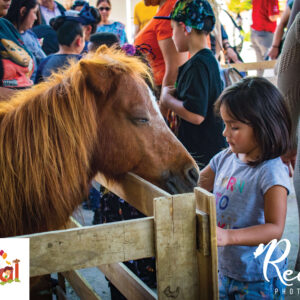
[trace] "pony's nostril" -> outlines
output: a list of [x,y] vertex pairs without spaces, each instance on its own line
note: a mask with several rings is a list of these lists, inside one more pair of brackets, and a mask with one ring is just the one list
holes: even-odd
[[199,178],[199,174],[196,168],[195,167],[191,167],[193,168],[188,169],[187,174],[188,179],[191,183],[196,184],[197,184]]
[[165,189],[171,194],[185,193],[192,192],[194,187],[197,185],[199,174],[196,168],[192,166],[189,166],[189,167],[185,169],[184,173],[179,174],[177,173],[173,174],[172,171],[167,170],[167,171],[162,172],[162,181]]

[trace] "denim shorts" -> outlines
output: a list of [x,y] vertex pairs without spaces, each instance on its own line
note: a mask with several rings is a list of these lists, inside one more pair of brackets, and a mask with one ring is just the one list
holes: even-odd
[[279,300],[284,300],[284,293],[285,288],[284,284],[280,281],[278,277],[270,279],[270,282],[264,281],[257,281],[245,282],[239,281],[223,275],[219,273],[219,300],[254,300],[265,299],[270,300],[274,299]]

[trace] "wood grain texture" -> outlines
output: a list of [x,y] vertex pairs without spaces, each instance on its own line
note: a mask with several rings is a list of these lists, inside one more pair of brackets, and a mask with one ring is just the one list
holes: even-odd
[[157,291],[159,300],[167,299],[194,300],[199,299],[199,281],[196,254],[196,222],[195,197],[191,194],[183,194],[170,197],[158,198],[154,199],[156,252],[157,276],[158,287]]
[[93,267],[98,265],[137,259],[154,256],[154,222],[153,217],[148,218],[138,219],[101,225],[76,228],[60,231],[56,231],[25,236],[30,238],[30,275],[34,276],[84,268]]
[[269,69],[273,69],[275,67],[276,61],[277,60],[271,60],[269,61],[254,62],[244,63],[225,64],[224,63],[221,67],[224,69],[232,67],[236,68],[239,71],[259,70]]
[[98,267],[106,276],[118,289],[128,300],[153,300],[157,299],[157,295],[145,284],[129,269],[122,263],[113,263],[115,264],[103,265]]
[[216,231],[216,214],[215,199],[214,195],[201,188],[198,187],[194,190],[196,198],[196,208],[209,215],[209,232],[210,254],[209,256],[205,255],[202,251],[197,251],[198,263],[198,267],[200,279],[199,282],[201,293],[201,299],[206,300],[211,300],[218,299],[218,259]]

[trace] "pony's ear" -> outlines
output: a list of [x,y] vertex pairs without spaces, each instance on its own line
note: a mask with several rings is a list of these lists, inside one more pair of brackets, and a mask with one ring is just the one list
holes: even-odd
[[85,78],[87,83],[87,85],[91,86],[94,90],[106,95],[110,91],[112,86],[113,80],[115,77],[112,71],[112,70],[101,65],[96,63],[90,62],[83,60],[82,59],[79,63],[81,71]]
[[103,54],[103,53],[107,53],[109,49],[107,45],[104,44],[102,45],[101,46],[97,48],[96,53],[96,55]]

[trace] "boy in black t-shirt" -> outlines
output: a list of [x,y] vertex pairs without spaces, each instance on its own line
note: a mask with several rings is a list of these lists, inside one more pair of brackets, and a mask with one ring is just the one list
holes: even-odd
[[179,69],[176,84],[176,88],[168,86],[163,88],[160,106],[163,115],[169,109],[173,111],[180,117],[180,121],[178,131],[178,138],[193,156],[201,168],[208,164],[210,159],[223,148],[226,147],[226,141],[222,134],[223,128],[223,122],[213,113],[213,107],[222,90],[223,86],[220,76],[218,64],[214,56],[207,46],[207,36],[213,29],[215,22],[214,14],[210,5],[206,0],[178,0],[170,16],[165,18],[171,19],[171,23],[173,30],[173,40],[178,52],[182,52],[189,51],[191,58],[183,65]]

